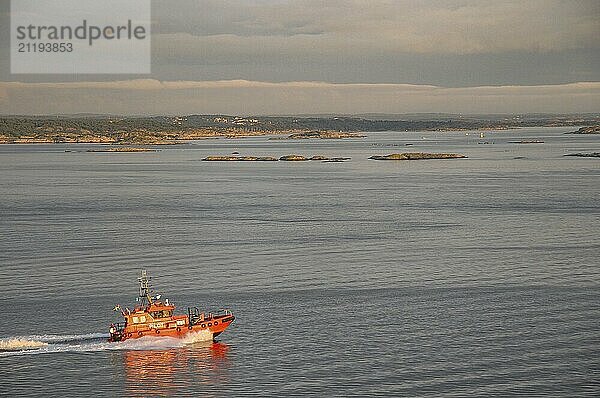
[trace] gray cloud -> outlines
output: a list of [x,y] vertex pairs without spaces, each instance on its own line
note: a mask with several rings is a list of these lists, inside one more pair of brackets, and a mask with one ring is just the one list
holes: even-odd
[[308,0],[286,1],[235,1],[231,0],[199,1],[184,0],[174,7],[171,2],[157,2],[155,13],[157,21],[154,38],[153,77],[162,80],[186,79],[191,80],[222,80],[236,79],[282,81],[299,80],[321,80],[335,82],[389,82],[459,86],[522,84],[552,84],[600,80],[600,1],[574,1],[542,0],[517,1],[509,0],[485,1],[464,0],[450,1],[375,1]]
[[155,2],[156,33],[169,35],[178,34],[188,38],[187,45],[196,38],[198,47],[205,48],[214,44],[233,45],[232,50],[237,51],[240,46],[256,48],[258,43],[281,50],[283,42],[293,49],[297,47],[302,51],[309,49],[320,54],[347,48],[364,54],[379,51],[462,54],[525,51],[541,52],[598,47],[597,38],[600,32],[599,3],[594,0],[572,1],[553,0],[441,1],[372,0],[368,1],[312,0],[280,1],[238,1],[226,0],[194,1],[179,1],[175,10],[172,2]]
[[235,79],[282,81],[299,80],[322,80],[334,82],[390,82],[460,86],[522,84],[551,84],[600,80],[600,2],[593,0],[570,1],[548,0],[515,1],[511,0],[401,1],[380,0],[368,1],[314,0],[278,1],[236,1],[230,0],[196,1],[183,0],[174,8],[171,2],[157,2],[155,13],[158,22],[155,30],[153,76],[161,80],[185,79],[192,80],[212,80]]
[[[539,112],[597,111],[597,86],[577,82],[599,82],[600,75],[600,0],[498,0],[494,1],[466,0],[183,0],[176,1],[155,0],[153,4],[153,72],[140,81],[139,76],[89,75],[10,75],[8,57],[0,57],[0,81],[14,83],[0,83],[0,111],[4,113],[58,113],[81,112],[134,113],[277,113],[430,112]],[[0,0],[0,50],[8,45],[7,1]],[[71,82],[56,87],[52,82]]]

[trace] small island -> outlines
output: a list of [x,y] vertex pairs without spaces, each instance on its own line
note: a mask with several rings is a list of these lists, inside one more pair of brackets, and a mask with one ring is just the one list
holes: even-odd
[[351,159],[350,157],[332,157],[334,158],[323,159],[323,162],[328,163],[336,163],[343,162],[347,161]]
[[576,131],[573,131],[566,134],[600,134],[600,125],[594,125],[592,126],[588,126],[582,127]]
[[279,160],[284,161],[307,161],[310,159],[304,156],[295,154],[290,154],[292,155],[288,155],[282,156],[279,158]]
[[283,139],[295,140],[302,139],[335,139],[358,138],[363,138],[367,136],[358,133],[335,131],[311,131],[309,132],[300,132],[292,134]]
[[109,147],[111,148],[94,149],[90,149],[85,152],[101,152],[99,153],[106,152],[156,152],[157,150],[151,148],[131,147]]
[[249,156],[231,155],[219,156],[221,155],[213,156],[208,156],[202,159],[202,161],[289,161],[293,162],[302,161],[311,161],[334,162],[341,162],[349,160],[351,159],[348,157],[328,157],[321,155],[315,155],[311,157],[307,157],[303,155],[292,154],[279,157],[279,158],[271,156]]
[[259,157],[255,156],[243,156],[233,155],[231,156],[208,156],[202,159],[202,161],[278,161],[278,159],[274,157],[266,156]]
[[544,141],[538,140],[523,140],[519,141],[511,141],[508,143],[519,144],[540,144],[544,143]]
[[591,153],[578,153],[566,154],[563,156],[578,157],[589,157],[600,158],[600,152],[595,152]]
[[409,153],[399,153],[384,155],[374,155],[368,158],[374,160],[417,160],[440,159],[451,159],[466,158],[467,156],[461,154],[447,153],[431,153],[411,152]]

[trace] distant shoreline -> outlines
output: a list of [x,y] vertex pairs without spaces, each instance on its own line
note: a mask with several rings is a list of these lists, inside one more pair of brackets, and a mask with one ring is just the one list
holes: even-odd
[[44,144],[67,143],[132,145],[172,145],[197,140],[221,138],[232,139],[269,135],[288,136],[275,139],[337,139],[360,138],[362,132],[380,132],[387,131],[406,132],[429,131],[443,132],[460,131],[505,130],[529,127],[566,127],[595,126],[600,125],[600,115],[569,116],[519,116],[487,119],[483,118],[458,116],[454,117],[447,116],[438,118],[428,116],[423,119],[395,120],[376,120],[354,117],[247,117],[220,115],[191,115],[187,116],[122,117],[92,116],[81,117],[15,116],[0,117],[0,144]]

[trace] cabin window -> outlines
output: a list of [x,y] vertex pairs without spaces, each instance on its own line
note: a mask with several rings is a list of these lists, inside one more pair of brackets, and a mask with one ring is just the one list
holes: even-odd
[[145,323],[146,322],[146,318],[145,316],[141,316],[139,319],[141,323]]
[[156,319],[170,317],[172,316],[172,311],[168,310],[164,310],[162,311],[156,311],[151,313],[152,317]]
[[139,318],[137,317],[133,317],[132,319],[134,324],[140,323],[139,322]]

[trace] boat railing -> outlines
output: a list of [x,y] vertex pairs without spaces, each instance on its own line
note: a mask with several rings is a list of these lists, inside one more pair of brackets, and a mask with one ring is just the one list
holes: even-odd
[[214,318],[218,318],[229,315],[232,315],[232,312],[230,310],[226,309],[221,309],[215,313],[213,313],[211,312],[204,316],[206,320],[211,320]]
[[227,309],[222,309],[215,313],[211,312],[207,313],[200,313],[197,307],[188,307],[188,319],[190,325],[194,325],[201,321],[210,321],[214,319],[214,318],[218,318],[229,315],[233,315],[231,311]]

